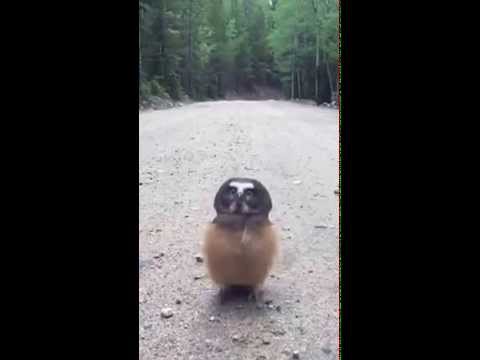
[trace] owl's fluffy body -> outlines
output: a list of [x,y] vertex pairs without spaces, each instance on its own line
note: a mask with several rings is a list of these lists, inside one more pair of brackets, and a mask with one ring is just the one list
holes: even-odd
[[256,288],[262,285],[271,269],[278,251],[278,238],[277,233],[274,227],[269,221],[263,224],[256,224],[252,226],[245,225],[243,229],[234,229],[213,223],[208,226],[206,233],[203,250],[205,255],[207,268],[210,276],[213,281],[221,287],[234,286],[247,286]]
[[262,286],[271,269],[278,251],[278,237],[275,229],[269,219],[269,213],[272,208],[272,201],[267,189],[258,180],[245,178],[231,178],[223,183],[215,196],[214,205],[217,214],[206,231],[203,247],[207,267],[210,277],[220,288],[220,298],[222,302],[224,290],[232,286],[248,287],[252,289],[255,300],[259,303],[262,297]]

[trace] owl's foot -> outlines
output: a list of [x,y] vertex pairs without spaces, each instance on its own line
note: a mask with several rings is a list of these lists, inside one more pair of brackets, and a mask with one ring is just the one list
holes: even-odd
[[263,308],[263,298],[264,292],[262,288],[258,287],[254,287],[249,295],[249,301],[255,302],[257,308]]
[[225,303],[226,299],[226,293],[227,291],[225,287],[221,287],[218,294],[219,300],[219,304],[222,305]]

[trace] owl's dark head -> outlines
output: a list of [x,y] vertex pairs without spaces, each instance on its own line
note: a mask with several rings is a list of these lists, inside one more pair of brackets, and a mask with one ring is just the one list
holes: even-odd
[[270,195],[265,186],[255,179],[243,178],[231,178],[224,182],[216,194],[214,202],[214,207],[218,215],[239,215],[247,217],[254,215],[267,217],[272,208],[272,201]]

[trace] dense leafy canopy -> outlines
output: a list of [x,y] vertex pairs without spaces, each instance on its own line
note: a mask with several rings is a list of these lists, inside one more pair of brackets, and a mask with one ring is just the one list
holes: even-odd
[[195,100],[224,98],[230,94],[238,95],[255,93],[258,87],[278,89],[288,98],[314,99],[319,102],[336,100],[338,51],[338,4],[336,0],[139,0],[140,41],[139,56],[140,70],[140,99],[146,99],[152,95],[180,100],[187,96]]

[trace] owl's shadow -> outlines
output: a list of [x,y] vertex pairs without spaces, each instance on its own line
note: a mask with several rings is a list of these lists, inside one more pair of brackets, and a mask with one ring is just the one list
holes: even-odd
[[231,312],[235,310],[243,309],[245,311],[260,314],[264,312],[266,305],[263,297],[258,301],[254,297],[252,288],[245,286],[230,286],[218,291],[212,299],[211,306],[219,313]]
[[246,286],[230,286],[225,288],[218,292],[217,297],[218,295],[218,300],[220,305],[224,305],[235,302],[237,303],[242,302],[247,303],[251,303],[254,301],[253,294],[253,288]]

